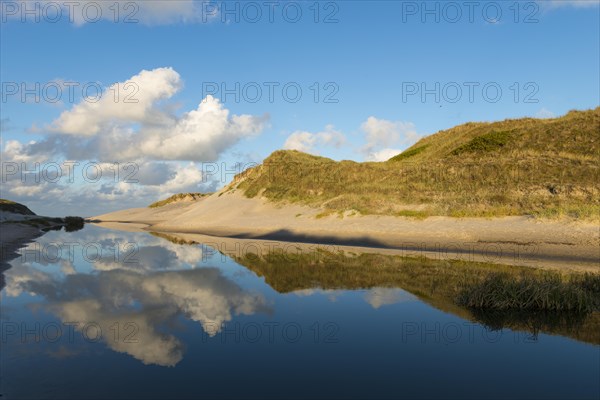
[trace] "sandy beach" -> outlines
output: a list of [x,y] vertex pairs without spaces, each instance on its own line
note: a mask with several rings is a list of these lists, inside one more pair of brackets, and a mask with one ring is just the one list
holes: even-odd
[[340,246],[340,248],[390,252],[402,255],[460,259],[547,268],[553,268],[600,272],[600,230],[597,224],[590,222],[540,220],[528,217],[474,218],[431,217],[423,220],[402,217],[333,215],[317,218],[321,210],[297,205],[276,205],[264,199],[248,199],[240,193],[223,191],[195,202],[174,203],[160,208],[141,208],[124,210],[95,217],[103,226],[124,229],[144,230],[167,233],[191,240],[209,242],[217,237],[224,244],[224,237],[242,243],[256,240]]

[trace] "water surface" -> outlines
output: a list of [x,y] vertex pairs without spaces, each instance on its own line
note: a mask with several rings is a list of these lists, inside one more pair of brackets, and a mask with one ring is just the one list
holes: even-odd
[[[122,232],[88,225],[79,232],[49,232],[23,250],[6,273],[6,284],[1,293],[2,340],[0,393],[6,398],[199,398],[331,397],[358,398],[596,398],[600,397],[600,349],[597,331],[569,335],[532,329],[490,329],[463,311],[407,286],[357,282],[355,277],[340,275],[335,286],[324,284],[331,269],[310,265],[265,266],[259,259],[228,257],[203,244],[191,244],[143,232]],[[309,273],[300,278],[293,274],[300,269]]]

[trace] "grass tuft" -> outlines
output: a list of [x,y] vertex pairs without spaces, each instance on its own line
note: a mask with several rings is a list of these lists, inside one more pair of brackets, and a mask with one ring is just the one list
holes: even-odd
[[566,311],[587,314],[597,309],[598,283],[598,276],[591,278],[589,275],[579,280],[565,281],[558,274],[546,274],[540,277],[517,277],[506,274],[492,274],[481,282],[473,284],[462,290],[457,299],[458,304],[469,308],[502,311]]

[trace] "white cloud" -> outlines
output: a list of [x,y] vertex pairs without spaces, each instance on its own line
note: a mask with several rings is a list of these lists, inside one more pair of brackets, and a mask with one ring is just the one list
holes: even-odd
[[[421,137],[416,131],[415,125],[410,122],[384,120],[371,116],[360,126],[365,135],[365,144],[359,149],[366,161],[385,161],[402,152],[401,148],[405,148],[415,143]],[[289,135],[284,144],[284,149],[301,151],[314,154],[320,154],[320,150],[327,146],[339,148],[346,143],[346,136],[330,124],[321,132],[313,133],[306,131],[296,131]]]
[[401,146],[405,148],[415,143],[421,137],[416,131],[415,125],[411,122],[393,121],[381,119],[371,116],[361,125],[361,129],[366,133],[366,143],[361,150],[367,161],[384,161],[401,152],[400,150],[390,146]]
[[289,136],[284,144],[284,149],[291,150],[296,150],[304,152],[311,152],[316,142],[316,138],[315,134],[308,132],[300,132],[298,131],[293,133]]
[[402,150],[396,149],[386,148],[379,151],[371,152],[366,155],[365,160],[368,161],[372,161],[379,162],[386,161],[402,152]]
[[[179,117],[167,113],[162,103],[178,92],[183,85],[179,74],[171,68],[159,68],[149,71],[145,70],[125,81],[118,83],[119,87],[133,84],[137,91],[133,103],[124,102],[123,95],[115,103],[112,89],[106,89],[102,98],[94,103],[84,100],[63,113],[48,126],[48,131],[55,136],[36,146],[43,151],[54,151],[58,146],[67,157],[77,159],[96,159],[104,162],[144,160],[180,160],[209,162],[216,161],[221,153],[242,139],[260,133],[268,123],[268,116],[232,115],[219,100],[209,95],[198,105],[197,109],[188,112]],[[60,136],[73,136],[66,139]]]
[[536,118],[544,118],[542,119],[549,118],[554,118],[557,116],[552,112],[550,111],[545,108],[543,108],[539,110],[535,115]]
[[325,146],[331,146],[337,148],[341,147],[345,143],[346,139],[345,136],[332,125],[327,125],[324,131],[316,133],[312,133],[304,131],[297,131],[292,133],[287,139],[284,145],[284,149],[292,150],[296,150],[308,153],[318,154],[318,148],[321,148]]
[[149,129],[131,139],[139,145],[130,148],[122,154],[131,157],[138,157],[143,156],[156,159],[171,160],[215,161],[221,153],[244,137],[249,137],[261,132],[266,125],[268,116],[259,117],[248,115],[237,115],[229,116],[229,110],[225,109],[219,100],[209,95],[196,109],[186,114],[166,131],[162,129]]
[[201,166],[193,163],[143,161],[123,164],[102,163],[83,161],[61,161],[54,158],[49,154],[38,154],[30,155],[27,151],[37,143],[23,144],[17,141],[7,141],[2,153],[4,171],[2,187],[2,196],[28,205],[36,211],[46,215],[65,215],[55,208],[59,207],[69,213],[76,215],[89,216],[105,212],[112,202],[122,204],[125,199],[130,206],[145,206],[152,202],[179,192],[202,191],[200,185],[203,180]]
[[9,140],[2,143],[2,159],[5,163],[8,162],[30,162],[38,160],[35,156],[28,155],[27,152],[28,147],[36,143],[33,140],[25,144],[20,142],[16,140]]
[[104,133],[120,123],[148,123],[164,121],[168,118],[156,107],[156,103],[160,100],[172,97],[182,86],[180,75],[171,68],[158,68],[150,71],[143,70],[138,74],[123,82],[119,82],[104,90],[98,101],[90,99],[84,99],[69,110],[64,112],[47,128],[50,132],[86,136],[92,136]]
[[175,193],[195,191],[198,190],[189,190],[195,187],[202,179],[202,173],[193,162],[183,167],[178,166],[175,170],[173,178],[169,180],[162,185],[162,190],[166,192]]

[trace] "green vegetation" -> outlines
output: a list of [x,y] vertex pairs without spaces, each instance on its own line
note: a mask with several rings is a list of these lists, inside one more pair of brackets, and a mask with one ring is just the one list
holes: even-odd
[[180,201],[196,201],[210,194],[198,193],[180,193],[170,196],[169,198],[153,203],[148,206],[150,208],[156,208],[164,206],[168,204]]
[[247,197],[263,196],[275,202],[299,203],[322,209],[321,216],[352,210],[365,214],[412,216],[422,218],[433,215],[461,217],[475,216],[484,217],[515,215],[530,215],[546,218],[568,217],[577,219],[600,220],[600,167],[598,160],[600,153],[600,107],[589,111],[573,111],[562,117],[553,119],[539,119],[527,118],[490,123],[468,123],[424,138],[406,151],[386,162],[368,162],[336,161],[295,151],[276,151],[261,164],[237,176],[229,189],[241,189]]
[[401,210],[395,213],[396,216],[409,217],[419,219],[424,219],[428,217],[429,215],[428,213],[424,211],[414,210]]
[[37,215],[32,212],[29,208],[19,203],[14,202],[9,200],[0,199],[0,211],[9,212],[17,214],[28,215]]
[[379,287],[402,288],[442,311],[455,314],[462,318],[476,320],[496,329],[507,328],[532,332],[544,331],[565,335],[591,343],[600,344],[600,275],[549,271],[525,267],[471,262],[459,260],[437,260],[375,254],[364,254],[356,255],[321,250],[311,253],[304,253],[299,249],[298,253],[271,252],[260,256],[252,253],[234,257],[236,261],[264,278],[266,283],[281,293],[313,288],[351,290]]
[[512,134],[508,132],[500,132],[492,131],[490,133],[475,137],[465,144],[460,146],[452,151],[450,154],[455,155],[459,155],[465,153],[480,153],[498,150],[508,144]]
[[64,218],[64,227],[66,232],[71,232],[79,230],[83,228],[85,222],[83,218],[74,216],[68,216]]
[[422,145],[424,146],[413,147],[404,151],[396,156],[395,156],[388,161],[400,161],[409,158],[418,154],[424,151],[429,145]]
[[27,207],[25,205],[8,200],[0,199],[0,211],[3,211],[23,215],[22,219],[10,220],[10,219],[3,222],[3,223],[27,225],[45,230],[60,230],[63,226],[67,232],[75,231],[83,228],[85,222],[83,218],[70,216],[65,218],[38,216]]

